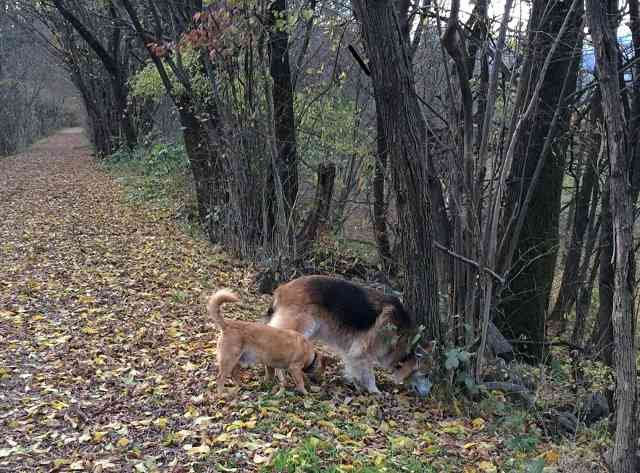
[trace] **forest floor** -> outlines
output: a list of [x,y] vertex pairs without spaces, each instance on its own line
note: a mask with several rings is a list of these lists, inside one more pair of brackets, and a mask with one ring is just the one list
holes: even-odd
[[242,304],[225,306],[226,317],[254,319],[262,315],[270,299],[252,294],[252,270],[182,230],[166,209],[129,205],[122,186],[93,159],[82,131],[70,128],[36,144],[25,153],[0,160],[0,472],[107,471],[205,471],[372,472],[376,471],[455,472],[542,471],[601,472],[592,435],[568,440],[546,436],[537,425],[535,415],[522,411],[495,392],[480,404],[437,400],[437,396],[423,402],[394,387],[381,373],[380,386],[387,393],[384,397],[361,396],[339,382],[339,365],[335,360],[323,382],[304,398],[290,391],[278,399],[261,381],[260,369],[244,370],[242,389],[235,400],[213,397],[216,330],[205,321],[202,297],[214,288],[229,286],[241,292]]

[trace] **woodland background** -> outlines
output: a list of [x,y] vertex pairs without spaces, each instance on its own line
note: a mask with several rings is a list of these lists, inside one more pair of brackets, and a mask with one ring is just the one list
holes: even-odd
[[[610,408],[615,441],[609,460],[613,472],[634,472],[637,442],[636,243],[634,232],[640,175],[640,16],[638,1],[556,0],[457,1],[421,0],[284,1],[4,0],[0,5],[0,155],[10,155],[59,127],[84,125],[98,159],[129,186],[134,199],[169,206],[184,228],[256,268],[258,288],[268,293],[277,283],[305,273],[340,274],[400,294],[427,338],[440,342],[433,376],[471,399],[491,386],[525,398],[536,389],[512,367],[523,361],[538,368],[566,369],[575,395],[574,405],[555,416],[574,433],[593,403]],[[579,400],[583,394],[592,400],[586,407]]]

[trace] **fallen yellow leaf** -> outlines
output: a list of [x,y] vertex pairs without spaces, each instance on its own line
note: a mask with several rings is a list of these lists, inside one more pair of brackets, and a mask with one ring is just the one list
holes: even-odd
[[497,468],[492,462],[486,461],[481,461],[478,466],[480,470],[486,473],[497,473]]
[[51,404],[52,407],[57,410],[61,410],[69,406],[68,405],[68,404],[58,400],[59,401],[53,401]]
[[544,458],[545,462],[550,464],[554,464],[558,462],[560,456],[558,452],[554,450],[548,450],[541,455],[542,458]]
[[264,456],[260,454],[256,453],[253,458],[253,462],[256,464],[264,464],[269,462],[270,458],[270,456]]
[[382,454],[376,454],[376,455],[373,462],[374,464],[377,468],[381,468],[383,466],[386,461],[386,456]]
[[223,433],[219,435],[212,441],[215,443],[228,443],[232,438],[233,437],[229,434],[227,433]]
[[403,436],[397,436],[399,437],[394,437],[390,439],[391,447],[397,450],[405,450],[412,449],[414,444],[413,440],[407,437]]
[[116,443],[118,447],[126,447],[130,443],[129,439],[125,437],[121,437]]
[[168,421],[166,417],[159,417],[159,418],[153,421],[153,423],[161,429],[162,429],[166,428]]
[[188,445],[185,445],[185,450],[187,450],[188,454],[193,455],[206,454],[210,452],[210,447],[204,444],[197,447],[192,447]]
[[69,465],[69,469],[73,471],[84,471],[84,462],[81,460],[79,460]]
[[486,423],[484,419],[481,418],[477,418],[472,421],[472,425],[475,430],[480,430],[484,429]]

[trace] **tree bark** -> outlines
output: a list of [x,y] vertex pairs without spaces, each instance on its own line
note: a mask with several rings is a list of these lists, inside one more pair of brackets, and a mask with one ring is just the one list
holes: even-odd
[[354,0],[352,4],[361,26],[362,35],[369,56],[376,106],[383,123],[393,175],[402,239],[402,254],[405,273],[405,302],[417,322],[426,326],[426,336],[436,340],[442,340],[442,336],[438,308],[438,295],[433,242],[432,212],[427,192],[426,139],[426,125],[417,99],[412,67],[394,3],[389,0]]
[[[545,78],[536,110],[518,141],[508,188],[504,227],[507,235],[505,239],[515,249],[502,253],[502,267],[509,270],[511,277],[500,304],[500,316],[496,318],[497,325],[508,338],[522,338],[539,342],[544,340],[546,318],[557,252],[560,200],[564,170],[564,156],[567,143],[556,138],[562,136],[568,127],[570,114],[565,100],[575,91],[582,39],[580,30],[581,8],[573,10],[566,36],[558,38],[561,27],[572,7],[571,2],[557,2],[553,0],[536,0],[533,4],[529,27],[530,32],[528,57],[519,86],[517,104],[529,103],[532,87],[539,79],[540,66],[556,41],[560,41]],[[543,343],[521,344],[522,354],[538,361],[542,355]],[[534,195],[528,207],[524,208],[527,194],[532,184]],[[525,211],[520,231],[513,223],[520,218]],[[561,107],[555,128],[552,127],[557,107]],[[542,167],[538,180],[533,182],[539,163]]]
[[[286,216],[288,221],[296,201],[298,193],[298,178],[296,133],[294,111],[294,100],[289,55],[289,36],[286,28],[286,0],[274,0],[270,7],[271,17],[271,27],[269,33],[270,59],[270,73],[273,81],[272,94],[274,113],[275,140],[277,149],[276,166],[282,189]],[[277,26],[284,20],[285,26]]]
[[385,198],[385,182],[387,171],[388,154],[387,145],[384,135],[384,126],[380,114],[376,112],[376,135],[377,152],[375,158],[375,163],[373,183],[373,229],[379,255],[384,270],[393,273],[396,266],[391,252],[391,248],[388,236],[386,220],[387,216],[387,206]]
[[598,318],[591,337],[592,352],[600,359],[610,366],[613,366],[613,332],[612,321],[614,278],[614,271],[612,237],[613,233],[610,206],[610,176],[606,177],[605,188],[601,197],[601,229],[598,285],[599,299]]
[[219,240],[217,234],[216,207],[226,203],[225,193],[220,174],[220,159],[210,145],[207,131],[194,112],[193,105],[188,97],[179,97],[177,101],[178,115],[183,131],[183,137],[186,151],[194,180],[199,219],[203,229],[213,243]]
[[637,381],[634,314],[633,309],[633,276],[632,272],[633,246],[633,213],[631,179],[632,162],[623,107],[620,96],[621,91],[618,76],[618,44],[614,29],[608,18],[609,11],[617,13],[617,0],[612,1],[609,10],[606,3],[599,0],[586,0],[587,19],[594,46],[598,78],[602,95],[604,116],[607,127],[607,139],[610,163],[610,196],[615,263],[614,276],[614,302],[612,318],[615,348],[616,394],[616,430],[611,469],[615,473],[632,473],[636,472],[637,428]]
[[[120,131],[124,137],[124,141],[127,147],[131,149],[137,145],[137,134],[130,115],[127,102],[128,92],[127,79],[128,81],[128,75],[123,66],[102,44],[100,41],[80,19],[72,13],[72,11],[66,7],[62,0],[53,0],[55,7],[65,20],[71,25],[94,52],[111,78],[111,85],[114,97],[115,115],[116,119],[120,125]],[[119,40],[120,36],[117,28],[114,24],[114,37]],[[115,14],[111,2],[108,2],[112,13]]]
[[[589,222],[589,216],[592,197],[597,198],[594,193],[595,186],[598,178],[598,156],[600,155],[601,139],[600,135],[597,131],[598,122],[600,118],[597,113],[600,106],[592,101],[592,117],[588,128],[593,132],[594,139],[584,164],[585,168],[583,174],[581,185],[576,193],[573,229],[565,260],[566,262],[558,295],[552,312],[549,318],[552,321],[561,321],[576,302],[578,289],[584,283],[578,279],[582,251],[584,244],[584,238]],[[600,99],[594,94],[595,101]]]
[[[479,196],[475,195],[478,188],[473,184],[476,173],[476,161],[473,154],[474,125],[473,114],[473,96],[469,79],[472,74],[468,69],[474,67],[467,55],[467,48],[460,30],[458,17],[460,6],[460,0],[453,0],[446,30],[441,39],[444,48],[453,60],[460,92],[461,109],[459,114],[461,118],[462,142],[456,157],[457,161],[452,167],[452,183],[451,187],[452,201],[452,242],[454,251],[476,260],[477,256],[475,242],[479,238],[475,207],[479,201]],[[464,315],[458,321],[456,329],[457,344],[470,345],[476,333],[476,319],[473,307],[474,298],[470,296],[475,292],[475,274],[459,261],[454,261],[452,267],[452,294],[452,313]]]
[[318,180],[314,202],[313,206],[297,237],[298,252],[298,256],[303,257],[308,251],[323,229],[328,225],[336,173],[336,166],[332,163],[320,164],[318,168]]
[[[575,303],[576,309],[575,322],[571,339],[571,343],[576,346],[583,346],[587,320],[591,306],[593,286],[596,278],[599,266],[599,254],[596,254],[591,270],[585,282],[579,289]],[[588,260],[586,264],[588,270]],[[586,258],[590,257],[587,253]]]

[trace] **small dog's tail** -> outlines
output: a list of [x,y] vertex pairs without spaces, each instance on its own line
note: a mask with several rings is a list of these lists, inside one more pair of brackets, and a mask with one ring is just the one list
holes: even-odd
[[226,326],[224,319],[220,313],[220,307],[223,303],[232,302],[239,302],[239,297],[232,291],[227,289],[223,289],[216,292],[209,297],[207,303],[207,309],[210,316],[223,332],[225,330]]

